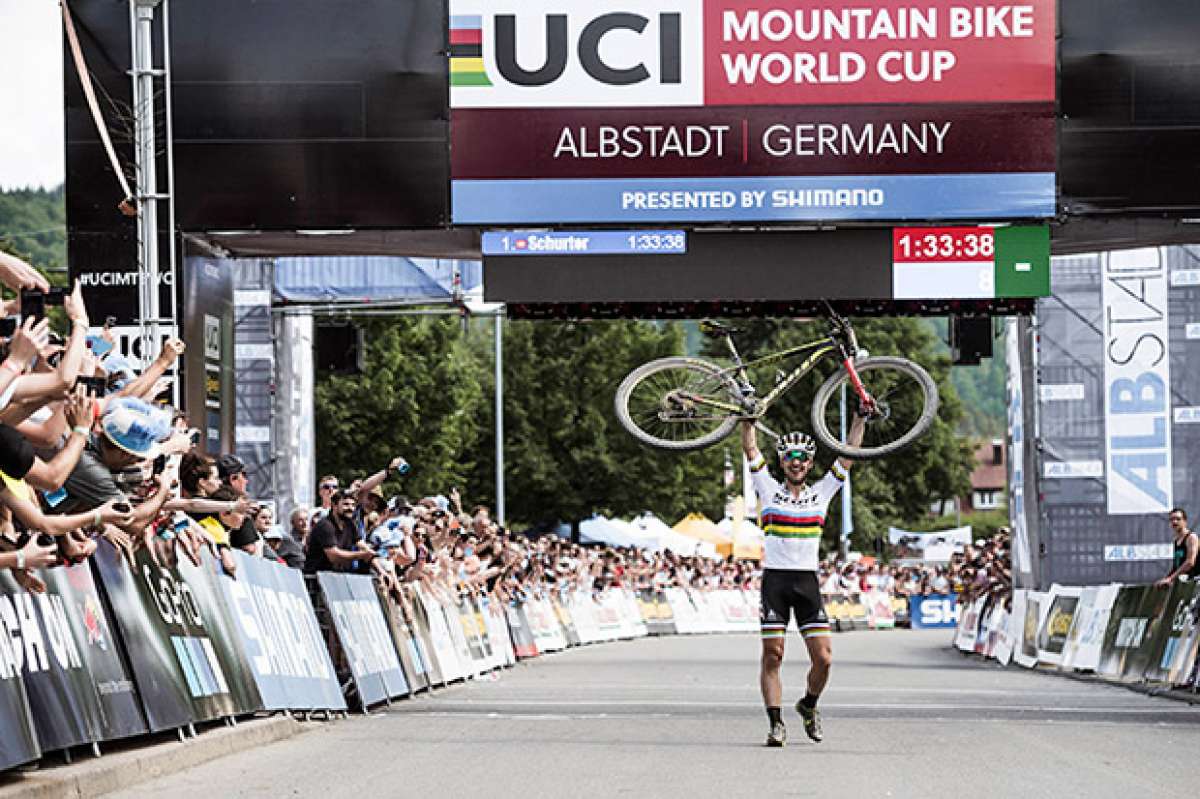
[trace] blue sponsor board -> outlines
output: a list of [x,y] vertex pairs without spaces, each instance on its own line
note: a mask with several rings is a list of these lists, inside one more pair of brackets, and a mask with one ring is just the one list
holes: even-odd
[[512,231],[484,232],[482,239],[482,255],[489,256],[603,255],[626,254],[686,254],[686,232],[682,230],[628,230],[624,231]]
[[510,224],[590,222],[635,223],[752,221],[809,221],[1010,218],[1047,217],[1055,213],[1055,177],[1053,172],[1022,173],[847,176],[832,177],[624,178],[464,180],[453,181],[452,216],[456,224]]
[[917,629],[942,628],[956,628],[959,620],[959,610],[956,594],[933,594],[924,596],[914,595],[909,597],[909,610],[911,627]]

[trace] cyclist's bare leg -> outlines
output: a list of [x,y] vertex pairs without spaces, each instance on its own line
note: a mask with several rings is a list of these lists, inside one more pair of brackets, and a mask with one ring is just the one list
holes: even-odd
[[[804,639],[811,663],[807,679],[807,689],[809,694],[813,696],[819,696],[827,683],[832,663],[831,639],[828,635],[808,637]],[[764,645],[768,642],[764,641]]]
[[764,705],[769,708],[781,707],[783,692],[781,677],[781,669],[785,648],[785,639],[781,636],[773,638],[762,639],[762,655],[760,665],[760,684]]

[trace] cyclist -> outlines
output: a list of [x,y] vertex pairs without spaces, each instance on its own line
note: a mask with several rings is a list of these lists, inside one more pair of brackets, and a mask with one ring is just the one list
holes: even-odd
[[[783,662],[787,624],[793,613],[811,659],[806,694],[795,704],[809,738],[819,743],[823,736],[817,701],[827,681],[832,661],[829,622],[824,610],[818,584],[819,544],[829,503],[841,488],[852,462],[840,457],[820,480],[810,486],[806,482],[816,451],[815,441],[805,433],[793,432],[779,438],[776,448],[785,481],[782,485],[772,478],[757,444],[756,430],[752,421],[743,421],[741,442],[751,470],[753,484],[761,505],[765,544],[761,593],[761,617],[762,651],[760,671],[760,686],[770,724],[766,746],[781,747],[786,743],[786,728],[781,717],[782,687],[780,669]],[[855,415],[846,440],[853,446],[861,445],[865,421]]]

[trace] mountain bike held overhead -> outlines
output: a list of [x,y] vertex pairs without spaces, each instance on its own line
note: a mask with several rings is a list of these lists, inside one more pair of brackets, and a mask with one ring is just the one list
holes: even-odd
[[[859,346],[851,323],[827,305],[828,333],[822,338],[745,362],[732,339],[736,331],[710,320],[702,323],[704,334],[724,341],[732,363],[726,367],[703,359],[683,356],[656,359],[633,370],[620,385],[615,397],[617,417],[631,434],[648,445],[673,450],[701,449],[725,439],[740,421],[747,420],[776,438],[762,419],[771,407],[821,362],[835,359],[840,367],[818,388],[811,409],[812,432],[819,444],[850,460],[866,460],[893,454],[912,444],[929,429],[939,405],[935,382],[923,368],[906,358],[894,356],[871,356]],[[865,421],[862,442],[842,441],[838,432],[842,422],[840,395],[844,386],[849,406]],[[791,367],[791,372],[779,371],[775,386],[765,395],[759,392],[749,378],[750,371],[763,366]]]

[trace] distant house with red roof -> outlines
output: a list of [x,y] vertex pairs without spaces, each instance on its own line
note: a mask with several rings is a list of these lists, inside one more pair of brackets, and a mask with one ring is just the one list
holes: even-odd
[[978,510],[993,510],[1006,505],[1007,476],[1007,461],[1006,442],[1002,439],[978,442],[975,448],[975,467],[970,477],[971,492],[969,497],[964,497],[962,501],[963,513]]
[[931,511],[934,516],[952,515],[956,512],[965,513],[998,509],[1006,505],[1007,480],[1007,459],[1006,442],[1002,439],[976,441],[974,448],[974,457],[975,465],[970,477],[971,490],[969,495],[958,498],[957,507],[954,500],[939,501],[932,504]]

